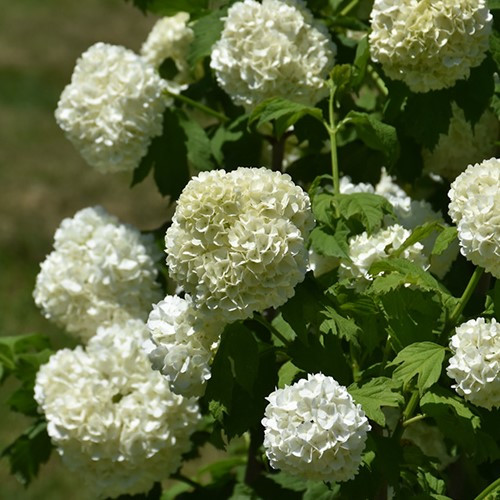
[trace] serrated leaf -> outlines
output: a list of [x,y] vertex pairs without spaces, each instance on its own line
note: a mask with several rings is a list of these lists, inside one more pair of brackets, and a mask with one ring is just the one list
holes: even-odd
[[292,361],[288,361],[283,364],[280,368],[278,372],[278,388],[283,388],[288,385],[291,385],[299,374],[304,373],[301,369],[295,366]]
[[335,257],[349,260],[349,247],[347,242],[349,231],[345,225],[346,224],[339,224],[339,229],[336,231],[324,226],[315,227],[309,236],[309,240],[312,247],[318,254],[329,257]]
[[458,232],[456,227],[452,226],[449,226],[444,228],[442,232],[437,237],[432,250],[431,255],[440,255],[449,247],[451,243],[457,239]]
[[224,159],[223,148],[225,144],[237,141],[243,136],[243,132],[239,130],[232,130],[224,125],[221,125],[216,131],[212,138],[210,142],[210,149],[215,159],[220,166],[224,166]]
[[[224,25],[223,17],[227,14],[227,8],[221,8],[223,9],[215,10],[197,20],[191,27],[195,37],[189,46],[189,50],[187,60],[191,68],[195,67],[198,61],[211,54],[211,50],[213,45],[219,38]],[[178,0],[182,2],[183,0]]]
[[400,407],[404,402],[404,397],[398,392],[401,388],[401,382],[384,377],[377,377],[360,386],[356,383],[352,384],[348,387],[348,391],[357,403],[361,405],[368,418],[382,426],[386,424],[385,416],[381,408],[384,407]]
[[11,444],[3,450],[1,456],[5,457],[9,460],[11,473],[24,485],[28,485],[37,475],[41,464],[45,463],[50,456],[52,445],[46,431],[46,421],[37,421],[24,432]]
[[400,380],[406,385],[417,375],[417,387],[421,395],[439,379],[445,354],[445,348],[432,342],[417,342],[406,347],[398,353],[396,357],[391,363],[391,365],[398,365],[393,374],[393,378]]
[[393,216],[393,210],[391,204],[383,197],[375,194],[367,193],[353,193],[351,194],[343,194],[339,195],[335,198],[339,212],[343,218],[348,219],[352,218],[360,221],[366,229],[369,234],[380,228],[383,222],[384,216],[388,214]]
[[[334,211],[334,198],[332,194],[326,193],[319,193],[316,194],[311,194],[312,200],[312,210],[317,223],[321,223],[328,226],[331,224],[335,214]],[[312,184],[311,189],[312,193],[313,193],[316,186],[316,184]],[[315,179],[319,182],[320,178]]]
[[418,242],[423,240],[433,233],[442,229],[442,223],[438,220],[434,220],[423,224],[412,229],[410,236],[408,236],[401,246],[394,250],[391,255],[395,257],[399,257],[406,249]]
[[197,121],[181,115],[179,121],[180,124],[186,136],[186,144],[188,159],[195,169],[199,171],[211,170],[215,168],[211,153],[211,142],[206,132]]
[[351,84],[351,80],[353,73],[353,69],[351,65],[347,64],[336,64],[330,73],[330,77],[331,81],[329,84],[334,86],[335,90],[335,97],[337,98],[346,92],[350,88]]
[[[286,322],[281,313],[274,318],[271,323],[274,328],[285,338],[290,342],[296,338],[296,333],[287,321]],[[278,345],[282,345],[282,342],[277,338]]]
[[256,106],[249,118],[249,125],[257,121],[257,126],[275,120],[280,120],[276,132],[279,137],[292,125],[297,122],[300,118],[306,115],[309,115],[322,122],[322,113],[319,108],[311,107],[282,98],[276,97],[264,101]]
[[370,148],[382,152],[385,156],[389,165],[393,165],[396,161],[399,155],[399,143],[396,129],[392,126],[382,122],[372,115],[355,111],[350,111],[343,120],[344,123],[353,124],[360,139]]
[[327,318],[320,324],[320,330],[324,333],[330,333],[340,338],[346,339],[349,342],[358,343],[357,338],[360,332],[360,329],[353,320],[342,316],[330,306],[326,306],[320,313]]

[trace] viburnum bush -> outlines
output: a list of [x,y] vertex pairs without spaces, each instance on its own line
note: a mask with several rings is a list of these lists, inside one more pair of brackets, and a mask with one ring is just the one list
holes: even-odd
[[[28,485],[54,450],[76,482],[86,482],[96,498],[179,499],[494,499],[500,495],[500,166],[498,147],[500,104],[500,2],[479,0],[278,0],[208,1],[132,0],[140,10],[160,16],[138,55],[127,48],[98,42],[83,53],[54,113],[60,127],[97,176],[130,170],[132,187],[151,175],[174,215],[157,230],[143,233],[98,207],[84,207],[55,231],[54,249],[41,265],[33,296],[43,315],[74,336],[79,346],[55,352],[42,334],[0,338],[0,376],[20,381],[6,404],[33,419],[32,425],[3,452],[15,476]],[[224,460],[209,464],[205,452],[207,444],[228,452]],[[200,456],[205,460],[198,473],[183,465]]]

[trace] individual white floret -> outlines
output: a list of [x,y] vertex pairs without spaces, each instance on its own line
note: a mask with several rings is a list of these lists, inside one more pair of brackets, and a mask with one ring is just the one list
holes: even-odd
[[207,316],[201,311],[196,311],[189,296],[183,299],[177,296],[168,296],[153,307],[147,323],[151,336],[151,342],[145,346],[154,369],[158,370],[167,377],[174,392],[186,396],[202,396],[206,383],[211,376],[210,363],[217,347],[224,325],[219,318],[211,315]]
[[450,358],[447,373],[449,377],[455,380],[453,387],[458,393],[473,404],[489,409],[500,406],[500,324],[493,318],[487,322],[483,317],[470,320],[456,328],[455,333],[450,340],[450,347],[454,355]]
[[[397,223],[370,236],[366,232],[353,237],[349,241],[349,253],[350,261],[342,258],[339,269],[339,279],[346,279],[355,280],[355,286],[359,288],[365,287],[374,278],[369,273],[369,269],[373,263],[387,259],[402,245],[412,233]],[[423,251],[423,245],[417,242],[404,250],[400,257],[415,263],[425,269],[428,265],[428,260]]]
[[496,150],[496,144],[499,134],[499,123],[497,118],[491,111],[486,111],[472,129],[471,123],[466,120],[462,110],[453,102],[452,107],[453,112],[447,134],[440,134],[438,143],[432,151],[424,148],[422,152],[425,173],[433,173],[445,178],[451,182],[470,165],[492,157]]
[[167,103],[163,93],[165,84],[153,66],[132,51],[120,46],[115,46],[99,42],[89,48],[77,61],[70,83],[64,90],[60,98],[55,115],[58,124],[89,165],[104,173],[123,171],[130,171],[136,168],[147,151],[152,138],[161,134],[162,130],[163,113]]
[[171,393],[168,383],[160,373],[153,370],[141,346],[149,334],[142,321],[131,320],[126,323],[103,328],[90,340],[86,350],[81,347],[60,350],[50,358],[49,362],[41,367],[36,377],[35,398],[47,421],[47,431],[65,465],[87,484],[95,497],[103,498],[147,492],[155,482],[162,480],[177,469],[181,462],[181,455],[190,449],[190,436],[202,418],[195,400]]
[[122,223],[115,217],[109,214],[101,207],[90,207],[77,212],[74,217],[63,219],[54,236],[54,249],[41,265],[33,294],[35,302],[42,310],[44,316],[85,341],[95,334],[98,327],[132,318],[146,319],[152,304],[162,296],[156,280],[157,272],[155,265],[160,256],[151,235],[142,235],[136,228]]
[[371,59],[382,64],[385,73],[392,79],[404,81],[413,92],[425,92],[453,86],[456,81],[469,77],[471,68],[478,66],[484,59],[489,46],[489,39],[492,23],[492,17],[484,0],[375,0],[371,14],[371,32],[369,36]]
[[141,49],[141,56],[149,63],[158,69],[165,60],[170,59],[174,62],[178,73],[169,83],[179,85],[179,90],[183,90],[190,80],[189,67],[187,60],[190,45],[194,39],[194,32],[187,24],[189,20],[189,14],[185,12],[180,12],[173,16],[162,18],[156,22],[143,45]]
[[203,172],[189,182],[179,198],[177,208],[165,238],[168,265],[171,278],[177,282],[190,294],[197,309],[205,308],[218,316],[228,323],[249,317],[255,312],[282,305],[294,294],[294,287],[304,279],[307,263],[307,252],[305,241],[314,223],[308,195],[286,175],[263,168],[241,168],[227,173],[223,170]]
[[500,279],[500,159],[492,158],[479,164],[471,165],[452,183],[448,195],[450,199],[449,214],[457,226],[461,253],[476,265],[482,267],[496,277]]
[[355,403],[347,390],[331,377],[320,374],[309,375],[307,379],[302,379],[296,383],[274,391],[266,398],[269,402],[262,423],[264,427],[264,447],[271,466],[298,477],[306,479],[328,481],[346,481],[352,479],[357,473],[368,432],[371,428],[361,406]]
[[229,8],[220,40],[212,47],[211,66],[215,71],[218,83],[230,96],[236,104],[251,108],[268,98],[281,97],[308,105],[313,105],[327,95],[328,91],[325,80],[333,66],[336,48],[324,26],[316,22],[302,0],[264,0],[260,3],[254,0],[246,0],[235,3]]

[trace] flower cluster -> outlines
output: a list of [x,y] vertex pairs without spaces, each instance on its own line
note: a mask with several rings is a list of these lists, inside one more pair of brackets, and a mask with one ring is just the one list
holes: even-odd
[[77,61],[70,84],[65,88],[60,98],[55,114],[58,125],[63,129],[67,137],[90,165],[103,173],[133,170],[144,156],[153,137],[162,134],[162,115],[166,105],[166,101],[162,94],[164,83],[153,66],[128,49],[103,43],[95,43]]
[[361,461],[361,454],[365,446],[367,433],[371,428],[360,405],[355,404],[347,389],[332,378],[319,374],[309,374],[307,379],[302,379],[293,385],[273,391],[267,398],[269,402],[262,423],[264,427],[264,446],[272,467],[305,479],[328,481],[346,481],[353,478],[357,472]]
[[260,3],[254,0],[245,0],[230,6],[220,40],[212,47],[211,66],[215,71],[218,83],[231,97],[236,104],[251,108],[268,98],[283,97],[308,105],[313,105],[325,96],[328,92],[325,82],[326,77],[333,66],[336,49],[325,28],[314,20],[312,15],[301,0],[264,0]]
[[[351,238],[349,242],[349,254],[350,260],[344,259],[341,260],[339,270],[339,279],[355,279],[356,287],[362,288],[368,284],[373,278],[369,272],[371,265],[376,262],[389,258],[393,252],[401,246],[412,233],[397,223],[370,236],[366,231]],[[417,242],[407,248],[402,252],[401,257],[415,263],[425,269],[428,264],[428,259],[423,253],[423,245]]]
[[381,64],[385,72],[390,78],[404,81],[413,92],[425,92],[453,86],[457,80],[468,78],[471,68],[479,65],[485,57],[489,44],[489,35],[491,31],[492,17],[484,0],[375,0],[371,14],[370,52],[373,60]]
[[151,335],[151,343],[146,346],[153,368],[159,370],[169,381],[174,392],[187,396],[202,396],[206,382],[211,376],[209,365],[224,325],[210,317],[203,317],[201,312],[195,310],[189,296],[183,299],[177,296],[168,296],[153,307],[148,319],[147,326]]
[[75,350],[63,349],[52,356],[47,364],[41,367],[36,377],[35,398],[47,421],[47,430],[64,463],[86,481],[95,495],[104,498],[146,492],[152,485],[177,469],[181,461],[181,455],[190,448],[190,436],[201,418],[196,401],[172,393],[167,382],[160,373],[153,371],[141,345],[147,337],[146,325],[138,320],[131,320],[126,323],[103,328],[90,340],[86,350],[79,346]]
[[170,85],[175,84],[179,85],[179,91],[189,80],[189,66],[187,61],[187,57],[190,45],[194,38],[193,30],[187,26],[189,19],[189,14],[184,12],[179,12],[175,16],[169,17],[165,17],[157,21],[141,48],[141,56],[148,62],[158,69],[165,60],[170,59],[174,62],[178,73],[172,80],[168,80]]
[[453,102],[452,107],[453,113],[447,133],[439,135],[439,141],[433,150],[423,149],[422,154],[425,172],[440,175],[451,182],[470,165],[477,163],[493,156],[496,149],[495,143],[498,138],[499,129],[497,117],[490,111],[486,111],[472,129],[471,125],[466,119],[462,110]]
[[448,194],[450,199],[449,214],[457,226],[461,252],[465,257],[476,265],[484,268],[496,277],[500,279],[500,159],[492,158],[479,164],[469,165],[465,171],[456,178],[452,184]]
[[294,287],[304,279],[307,263],[307,252],[304,241],[314,223],[308,195],[291,181],[288,175],[262,168],[241,168],[227,173],[223,170],[203,172],[189,182],[178,199],[177,208],[165,238],[169,275],[190,294],[197,308],[207,309],[219,315],[227,323],[250,317],[254,312],[282,305],[294,294]]
[[156,279],[155,260],[159,259],[159,252],[155,249],[152,237],[141,235],[139,231],[131,226],[120,223],[117,218],[109,214],[101,207],[85,208],[72,217],[63,220],[54,237],[54,249],[42,264],[36,282],[34,293],[35,302],[42,309],[44,316],[65,328],[70,333],[75,334],[85,341],[95,334],[97,327],[131,318],[146,319],[152,303],[158,301],[161,295]]
[[453,386],[458,393],[474,404],[489,409],[500,406],[500,325],[494,318],[487,322],[483,317],[470,320],[456,328],[455,333],[450,340],[450,347],[454,355],[450,358],[447,373],[449,377],[455,380],[456,384]]

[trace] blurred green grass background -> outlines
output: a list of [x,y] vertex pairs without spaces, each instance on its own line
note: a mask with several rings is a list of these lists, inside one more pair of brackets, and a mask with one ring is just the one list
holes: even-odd
[[[144,229],[156,228],[165,220],[166,204],[150,181],[129,190],[130,175],[103,176],[85,164],[57,126],[53,115],[60,93],[69,81],[76,60],[81,53],[97,41],[119,44],[138,51],[156,18],[145,16],[123,0],[0,0],[0,269],[2,274],[0,290],[0,335],[13,335],[37,332],[49,334],[57,348],[69,343],[64,334],[42,317],[32,300],[32,292],[40,263],[51,250],[53,234],[62,219],[85,207],[100,204],[123,220]],[[7,460],[0,460],[0,500],[31,500],[60,499],[85,500],[90,498],[82,483],[61,465],[58,456],[54,453],[49,463],[42,468],[39,478],[26,489],[10,475]],[[4,403],[14,383],[8,382],[0,391],[0,449],[4,448],[26,427],[28,420],[21,415],[8,413]]]

